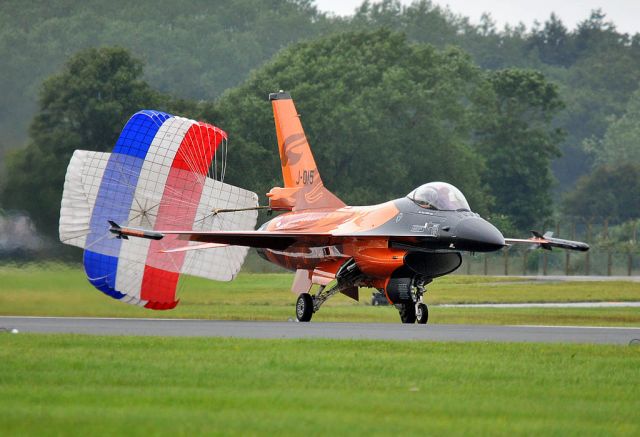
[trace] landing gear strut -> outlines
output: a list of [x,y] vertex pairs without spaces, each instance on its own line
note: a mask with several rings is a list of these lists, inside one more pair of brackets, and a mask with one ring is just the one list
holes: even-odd
[[325,286],[321,286],[317,294],[312,296],[308,293],[301,293],[298,297],[296,304],[296,317],[298,322],[309,322],[315,312],[319,310],[322,304],[337,293],[352,287],[349,283],[344,284],[339,282],[332,287],[328,288]]
[[308,293],[303,293],[299,295],[296,305],[296,317],[299,322],[309,322],[314,313],[318,311],[324,302],[339,292],[344,292],[348,295],[353,292],[357,293],[357,285],[361,277],[361,273],[352,257],[340,267],[335,275],[336,281],[334,285],[328,288],[326,285],[321,285],[317,294],[312,296]]
[[422,279],[415,279],[411,286],[411,293],[410,293],[413,303],[405,303],[396,305],[400,316],[401,322],[410,324],[415,323],[422,324],[426,324],[428,320],[428,307],[423,301],[423,296],[426,291],[425,286],[427,282]]

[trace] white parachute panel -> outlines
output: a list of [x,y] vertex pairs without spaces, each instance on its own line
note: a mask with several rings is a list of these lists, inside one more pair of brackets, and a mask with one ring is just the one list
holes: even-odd
[[[257,210],[226,212],[215,214],[215,209],[239,209],[256,207],[258,203],[258,197],[256,193],[211,179],[207,177],[203,191],[201,203],[198,208],[197,219],[192,230],[205,231],[215,230],[226,231],[254,229],[258,214]],[[230,281],[237,275],[243,263],[248,251],[248,247],[229,246],[217,248],[187,251],[183,273],[214,280]],[[191,245],[197,245],[202,243],[194,242]]]
[[[172,163],[186,133],[195,121],[180,117],[174,117],[169,119],[160,127],[147,152],[139,177],[129,215],[127,226],[149,229],[154,229],[156,221],[158,210]],[[116,280],[116,288],[128,296],[127,303],[138,304],[143,304],[144,300],[139,302],[142,281],[151,240],[136,238],[132,238],[121,245],[119,257],[118,274]]]
[[89,225],[98,192],[110,154],[110,153],[97,152],[82,150],[76,150],[72,156],[66,172],[60,213],[59,230],[60,241],[66,244],[84,248],[86,241],[86,237],[90,230]]

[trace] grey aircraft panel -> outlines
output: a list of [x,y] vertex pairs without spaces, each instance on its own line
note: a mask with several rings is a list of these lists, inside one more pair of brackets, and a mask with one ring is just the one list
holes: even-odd
[[22,317],[2,316],[0,320],[0,328],[7,333],[16,328],[20,333],[69,333],[103,335],[226,337],[249,338],[308,338],[453,341],[532,342],[546,342],[627,344],[640,342],[640,328],[596,327],[515,326],[471,325],[416,325],[365,323],[329,323],[315,322],[307,323],[285,322],[224,321],[181,319],[72,318],[54,317]]

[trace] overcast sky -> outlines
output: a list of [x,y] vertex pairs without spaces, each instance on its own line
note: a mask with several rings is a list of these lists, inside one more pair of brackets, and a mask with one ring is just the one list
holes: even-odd
[[[477,23],[483,12],[489,12],[500,28],[506,23],[514,25],[522,21],[529,29],[535,20],[543,22],[548,18],[551,12],[555,12],[569,29],[573,29],[577,23],[588,17],[591,10],[601,8],[609,20],[614,22],[619,31],[632,34],[640,32],[640,0],[475,0],[434,0],[435,4],[442,6],[448,5],[453,12],[469,17],[473,23]],[[363,0],[316,0],[316,4],[321,11],[333,12],[339,15],[351,15],[356,7],[361,4]],[[412,0],[400,0],[404,4],[410,4]]]

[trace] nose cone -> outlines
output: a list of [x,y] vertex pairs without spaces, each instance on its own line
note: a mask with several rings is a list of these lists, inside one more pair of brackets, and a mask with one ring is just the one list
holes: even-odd
[[490,223],[483,219],[478,217],[470,217],[462,220],[455,228],[456,241],[455,245],[457,249],[475,252],[490,252],[502,249],[505,245],[505,241],[503,236],[499,230]]

